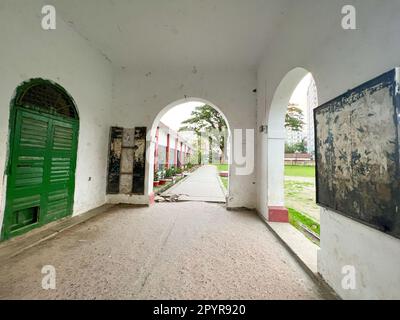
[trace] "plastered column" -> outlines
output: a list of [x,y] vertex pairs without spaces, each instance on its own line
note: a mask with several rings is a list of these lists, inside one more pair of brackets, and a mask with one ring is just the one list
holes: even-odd
[[285,135],[283,131],[272,131],[268,133],[268,157],[267,155],[268,163],[267,167],[268,173],[268,220],[272,222],[288,222],[288,211],[284,206],[284,159],[285,139]]

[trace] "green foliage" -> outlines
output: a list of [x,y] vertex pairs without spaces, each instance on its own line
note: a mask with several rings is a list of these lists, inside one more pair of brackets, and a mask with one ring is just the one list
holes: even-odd
[[217,141],[220,150],[222,154],[224,154],[225,148],[225,133],[227,129],[227,125],[224,119],[220,113],[212,107],[208,105],[204,105],[196,108],[191,114],[191,117],[183,122],[182,121],[182,126],[178,131],[193,131],[198,137],[198,159],[201,164],[201,142],[200,138],[201,134],[206,133],[210,135],[210,150],[212,150],[212,142]]
[[208,105],[204,105],[196,108],[192,113],[190,118],[183,122],[182,123],[184,126],[181,127],[179,131],[195,131],[196,133],[200,133],[209,131],[213,130],[222,131],[227,128],[226,122],[225,121],[220,113],[212,107]]
[[154,179],[152,180],[156,181],[159,181],[160,175],[158,171],[154,172]]
[[303,111],[295,104],[290,104],[288,107],[285,119],[285,128],[288,128],[294,131],[302,131],[303,127],[306,124],[303,120],[304,116],[303,115]]
[[172,168],[168,168],[167,170],[166,168],[165,174],[165,178],[171,178],[173,176],[173,172]]
[[305,141],[303,140],[304,141],[295,144],[291,144],[285,143],[285,153],[295,153],[297,152],[302,153],[306,153],[307,151],[307,147]]

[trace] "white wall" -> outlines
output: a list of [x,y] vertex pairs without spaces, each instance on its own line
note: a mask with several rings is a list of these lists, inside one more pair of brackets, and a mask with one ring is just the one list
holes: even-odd
[[98,52],[89,46],[87,42],[67,26],[61,18],[57,18],[57,29],[52,31],[44,31],[41,27],[41,9],[43,5],[43,1],[24,1],[22,6],[21,1],[1,0],[0,5],[0,111],[0,200],[1,205],[0,220],[2,222],[5,203],[5,186],[6,178],[3,174],[7,157],[9,109],[10,101],[17,86],[21,83],[31,78],[39,77],[52,80],[63,86],[73,97],[77,105],[80,117],[80,128],[76,177],[76,184],[74,214],[78,214],[99,206],[105,203],[105,189],[110,110],[112,94],[112,70],[109,62]]
[[[400,247],[399,240],[367,226],[363,225],[325,209],[321,209],[321,231],[323,235],[321,246],[322,246],[318,259],[318,267],[320,272],[335,291],[339,293],[343,299],[399,299],[400,295]],[[354,266],[356,285],[355,290],[344,290],[341,285],[343,277],[342,270],[343,266]]]
[[[399,40],[400,20],[400,2],[396,0],[377,1],[373,0],[345,1],[347,2],[327,0],[321,1],[303,0],[293,2],[290,15],[286,18],[274,40],[269,43],[267,53],[259,66],[258,75],[258,124],[266,124],[274,93],[280,82],[289,71],[297,67],[302,67],[312,72],[317,84],[319,102],[321,104],[358,85],[400,64],[400,44]],[[321,215],[321,248],[319,269],[322,275],[343,298],[400,298],[400,279],[399,275],[400,257],[399,253],[400,241],[328,211],[323,211]],[[267,135],[259,134],[258,139],[259,144],[258,155],[258,180],[257,209],[265,216],[267,203],[267,167],[268,163]],[[357,270],[359,289],[355,291],[344,291],[341,287],[341,264],[354,265]],[[358,30],[342,30],[341,25],[341,7],[345,4],[355,4],[357,11]]]
[[[231,130],[238,129],[255,129],[256,121],[256,95],[252,92],[256,87],[256,72],[252,70],[203,70],[199,68],[194,73],[192,68],[177,70],[120,70],[115,73],[114,94],[114,102],[113,106],[115,116],[113,124],[124,127],[145,126],[150,130],[154,121],[163,109],[176,101],[189,97],[201,98],[212,103],[226,116]],[[254,208],[256,196],[255,183],[255,172],[247,176],[235,176],[235,164],[232,164],[231,170],[229,207],[245,207]],[[148,169],[146,176],[146,181],[152,181],[151,173]],[[148,154],[153,154],[155,146],[151,143]],[[151,188],[147,190],[147,194],[151,193]],[[152,167],[151,161],[148,168]]]

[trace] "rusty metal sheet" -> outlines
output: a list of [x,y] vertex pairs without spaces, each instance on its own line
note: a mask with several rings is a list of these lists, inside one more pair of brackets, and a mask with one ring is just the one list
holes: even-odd
[[131,194],[132,188],[132,174],[125,174],[121,173],[120,178],[120,194]]
[[121,173],[128,174],[133,174],[133,170],[134,160],[133,161],[134,156],[134,152],[133,148],[122,148],[121,163]]
[[120,176],[121,165],[122,143],[122,139],[123,129],[118,127],[111,127],[110,132],[110,140],[109,151],[108,168],[107,191],[108,194],[119,194]]
[[134,146],[135,129],[128,129],[124,128],[123,133],[123,142],[122,146],[125,148],[133,148]]
[[322,206],[332,209],[341,214],[396,237],[400,238],[400,219],[399,206],[400,202],[399,181],[399,128],[397,116],[400,112],[399,96],[396,90],[398,86],[396,79],[399,72],[395,69],[356,88],[314,110],[316,146],[317,181],[317,202]]
[[147,127],[136,127],[135,130],[134,162],[133,173],[133,184],[132,193],[137,194],[143,195],[145,191],[145,176],[146,154],[146,141]]

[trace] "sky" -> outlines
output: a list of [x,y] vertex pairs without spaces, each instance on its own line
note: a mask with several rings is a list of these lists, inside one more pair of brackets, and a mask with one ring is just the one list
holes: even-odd
[[182,104],[178,105],[167,112],[161,119],[161,121],[172,129],[176,131],[178,131],[180,127],[182,122],[187,119],[191,117],[191,112],[198,106],[202,106],[205,104],[201,102],[187,102]]
[[[313,74],[309,73],[302,79],[294,91],[290,100],[290,103],[297,104],[301,110],[303,110],[304,120],[306,123],[308,118],[307,117],[308,112],[307,107],[307,94],[308,88],[312,80],[312,75]],[[306,125],[304,126],[304,130],[308,129],[307,128],[307,122]]]

